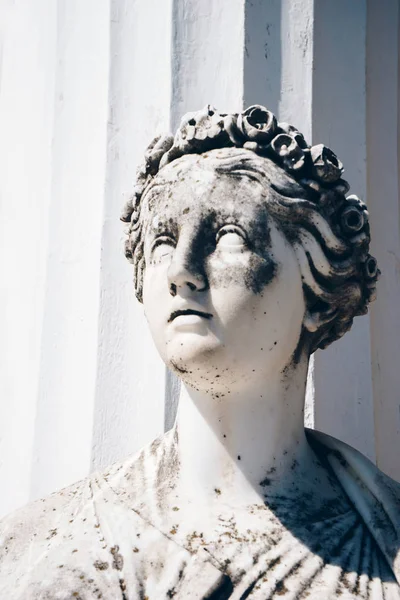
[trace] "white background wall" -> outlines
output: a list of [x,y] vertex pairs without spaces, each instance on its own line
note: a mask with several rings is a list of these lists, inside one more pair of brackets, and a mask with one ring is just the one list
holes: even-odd
[[211,102],[222,110],[238,110],[252,103],[265,104],[282,118],[296,124],[311,142],[331,145],[343,161],[353,191],[366,199],[370,208],[374,251],[382,269],[378,299],[369,316],[356,319],[352,332],[329,349],[316,354],[310,373],[306,421],[356,446],[392,476],[400,479],[400,225],[398,179],[399,1],[395,0],[181,0],[0,0],[0,371],[0,514],[67,484],[108,463],[138,449],[171,424],[176,404],[176,382],[166,373],[154,349],[133,292],[131,268],[123,256],[123,228],[118,218],[145,146],[155,133],[175,128],[182,114]]

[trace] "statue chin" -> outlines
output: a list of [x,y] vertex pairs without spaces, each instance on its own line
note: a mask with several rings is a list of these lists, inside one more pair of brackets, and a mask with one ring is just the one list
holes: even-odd
[[350,186],[341,178],[343,166],[334,153],[323,145],[309,146],[297,129],[276,119],[265,107],[256,105],[238,114],[219,113],[212,106],[184,116],[176,135],[156,138],[147,150],[134,192],[121,218],[129,224],[126,256],[134,264],[136,296],[142,301],[154,342],[163,360],[182,381],[179,411],[174,427],[133,456],[8,516],[0,524],[0,599],[15,600],[118,598],[126,600],[200,599],[365,598],[400,598],[400,487],[351,446],[324,434],[304,429],[304,402],[309,354],[339,339],[373,299],[379,270],[369,251],[368,212],[357,196],[346,196]]

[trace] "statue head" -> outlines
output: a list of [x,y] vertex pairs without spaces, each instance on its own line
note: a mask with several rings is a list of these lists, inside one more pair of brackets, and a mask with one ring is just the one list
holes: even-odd
[[327,346],[349,330],[355,316],[365,314],[374,295],[379,273],[375,259],[369,254],[369,234],[368,213],[364,203],[354,195],[346,196],[350,186],[341,178],[343,166],[334,153],[323,145],[310,147],[297,129],[285,123],[278,123],[272,113],[260,106],[252,106],[240,114],[221,114],[209,106],[201,111],[185,115],[175,136],[156,137],[146,152],[144,164],[139,169],[134,193],[125,208],[122,220],[129,222],[126,255],[133,264],[137,299],[143,302],[153,337],[162,357],[183,379],[196,384],[213,369],[212,377],[228,381],[241,376],[245,381],[251,364],[252,372],[284,369],[290,362]]

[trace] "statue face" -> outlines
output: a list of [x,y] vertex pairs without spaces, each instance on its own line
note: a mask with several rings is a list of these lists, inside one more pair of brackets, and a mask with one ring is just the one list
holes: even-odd
[[185,381],[199,389],[207,389],[221,395],[241,386],[248,387],[268,377],[270,373],[283,370],[290,362],[299,341],[305,309],[300,271],[293,249],[268,212],[268,201],[262,193],[260,185],[247,177],[235,178],[217,173],[203,157],[185,157],[163,170],[163,183],[154,186],[147,196],[144,218],[145,259],[146,265],[143,289],[144,308],[154,341],[165,363]]

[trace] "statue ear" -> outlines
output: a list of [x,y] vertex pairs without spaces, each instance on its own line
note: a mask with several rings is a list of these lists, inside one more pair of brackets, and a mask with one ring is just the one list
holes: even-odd
[[314,307],[310,309],[307,309],[304,318],[303,324],[306,330],[311,333],[315,333],[319,329],[329,324],[336,318],[337,314],[337,309],[332,307],[328,307],[322,311],[320,306],[318,307]]

